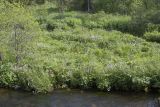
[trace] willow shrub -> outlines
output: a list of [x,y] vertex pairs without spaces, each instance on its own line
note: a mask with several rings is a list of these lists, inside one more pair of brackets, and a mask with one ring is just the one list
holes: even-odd
[[12,64],[10,63],[6,63],[8,64],[4,64],[2,65],[1,63],[0,68],[1,66],[0,71],[0,79],[1,77],[0,82],[0,86],[3,87],[14,87],[15,85],[16,80],[17,82],[17,77],[15,73],[13,72],[11,68],[12,68]]
[[27,5],[36,4],[34,3],[39,4],[44,4],[45,2],[45,0],[7,0],[8,2],[13,3],[19,3],[25,5]]
[[131,35],[122,33],[117,31],[107,31],[100,29],[90,29],[79,27],[74,28],[65,30],[66,29],[57,28],[52,32],[46,33],[48,34],[47,41],[46,39],[41,43],[39,44],[39,48],[42,52],[41,58],[44,59],[40,62],[45,62],[44,66],[50,70],[54,74],[53,79],[55,79],[56,85],[58,87],[83,88],[81,89],[96,89],[109,91],[112,90],[123,90],[127,91],[131,90],[138,91],[146,91],[154,87],[158,87],[159,75],[158,73],[160,69],[158,66],[159,64],[159,44],[149,43],[142,39],[135,37]]
[[[135,15],[134,13],[133,16],[116,14],[108,14],[103,11],[103,10],[96,13],[90,14],[88,14],[80,12],[69,12],[67,11],[63,13],[63,17],[60,13],[59,15],[57,10],[55,12],[56,6],[52,6],[48,4],[43,5],[49,8],[40,8],[36,10],[46,10],[46,11],[51,8],[53,9],[53,12],[48,12],[48,15],[43,15],[37,14],[37,19],[40,23],[41,22],[43,21],[42,26],[50,31],[52,31],[56,28],[58,27],[66,29],[68,29],[68,27],[75,28],[76,26],[80,26],[90,28],[90,29],[99,28],[109,30],[117,30],[125,33],[129,33],[134,35],[136,36],[140,36],[142,37],[146,31],[151,30],[153,26],[149,26],[147,25],[156,24],[154,27],[157,26],[158,28],[159,20],[159,16],[158,18],[159,13],[158,9],[149,9],[149,10],[144,12],[142,9],[143,14],[138,13],[138,11],[135,11]],[[39,16],[43,16],[43,18],[39,18]],[[125,3],[129,3],[128,1]],[[131,7],[127,7],[130,8],[131,10]],[[104,2],[103,0],[102,4]],[[133,3],[131,2],[130,2],[131,4]]]
[[144,38],[145,39],[148,41],[160,43],[160,32],[156,31],[152,31],[154,32],[149,32],[145,33]]
[[[78,26],[90,28],[90,29],[99,28],[109,30],[118,30],[124,32],[128,32],[130,31],[128,26],[130,26],[131,17],[126,15],[116,15],[106,14],[106,13],[102,11],[94,14],[89,14],[78,12],[64,12],[62,16],[56,12],[52,13],[49,13],[48,11],[48,15],[44,15],[40,13],[41,14],[36,14],[36,17],[38,21],[45,29],[45,25],[47,30],[52,31],[56,28],[63,28],[65,29],[69,27],[74,28]],[[38,11],[43,10],[45,14],[45,10],[40,8],[35,11]],[[54,6],[53,8],[55,8]]]
[[42,68],[40,69],[41,68],[37,69],[35,67],[33,71],[33,69],[25,71],[20,71],[16,73],[17,75],[17,79],[16,84],[21,87],[18,87],[24,90],[31,91],[35,93],[43,93],[48,92],[53,90],[53,83],[52,85],[51,80],[49,75],[46,71],[45,73]]
[[108,31],[114,30],[121,31],[121,32],[133,34],[137,36],[142,36],[144,33],[146,29],[146,27],[143,23],[139,22],[136,20],[133,21],[130,16],[124,15],[118,15],[106,14],[106,13],[102,11],[94,14],[89,14],[78,12],[66,12],[63,14],[63,18],[60,14],[56,13],[52,13],[47,15],[42,15],[40,14],[36,16],[38,21],[41,25],[43,29],[45,29],[49,31],[52,31],[57,28],[67,29],[71,28],[82,27],[92,29],[98,28],[107,30]]
[[[32,15],[30,11],[28,11],[23,7],[18,4],[11,4],[7,2],[0,2],[0,29],[1,27],[0,34],[0,45],[1,45],[0,49],[1,53],[4,57],[0,63],[0,77],[1,77],[0,81],[0,85],[3,87],[20,88],[26,90],[26,89],[31,91],[32,90],[36,92],[42,92],[51,91],[52,87],[51,81],[47,72],[42,72],[43,69],[37,69],[36,65],[39,65],[38,60],[39,60],[38,56],[39,52],[37,52],[37,43],[40,39],[41,33],[42,33],[38,24]],[[21,27],[21,31],[19,30],[14,31],[15,26],[17,26]],[[15,36],[17,36],[16,40],[19,40],[18,43],[14,40],[12,36],[16,35],[14,34],[18,34]],[[22,51],[19,51],[15,49],[15,43],[18,49]],[[17,58],[19,58],[18,62],[17,63]]]

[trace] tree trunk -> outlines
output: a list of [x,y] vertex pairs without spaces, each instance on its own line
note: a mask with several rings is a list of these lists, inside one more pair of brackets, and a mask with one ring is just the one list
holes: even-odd
[[148,9],[148,5],[147,1],[144,1],[145,10],[146,9]]
[[4,61],[3,60],[3,57],[1,51],[0,53],[0,62]]
[[82,10],[87,12],[91,12],[92,8],[92,0],[83,0]]
[[58,3],[59,7],[58,5],[59,9],[59,12],[62,13],[63,13],[64,9],[64,1],[63,0],[59,0]]
[[18,32],[20,32],[17,30],[24,30],[24,27],[22,25],[18,24],[17,23],[14,27],[14,45],[15,57],[15,61],[18,66],[21,59],[21,46],[20,42],[22,42],[22,38],[19,37],[23,34],[19,34]]
[[87,7],[89,13],[90,11],[90,0],[87,0]]

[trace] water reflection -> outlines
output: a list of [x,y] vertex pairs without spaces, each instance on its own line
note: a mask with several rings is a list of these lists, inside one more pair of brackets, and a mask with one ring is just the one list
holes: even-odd
[[45,95],[33,95],[29,93],[12,91],[8,90],[0,89],[0,107],[159,107],[156,99],[155,95],[147,94],[130,94],[129,96],[129,93],[109,93],[111,94],[104,93],[88,92],[84,91],[83,93],[80,91],[75,90],[73,91],[67,91],[63,90],[55,91],[51,94]]

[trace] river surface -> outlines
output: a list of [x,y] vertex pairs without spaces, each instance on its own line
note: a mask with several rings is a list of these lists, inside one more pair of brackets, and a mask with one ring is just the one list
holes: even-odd
[[131,93],[109,93],[88,91],[72,90],[56,90],[52,93],[51,93],[44,95],[34,95],[30,93],[15,91],[8,90],[4,89],[0,89],[0,107],[159,107],[157,97],[158,99],[158,95],[153,94]]

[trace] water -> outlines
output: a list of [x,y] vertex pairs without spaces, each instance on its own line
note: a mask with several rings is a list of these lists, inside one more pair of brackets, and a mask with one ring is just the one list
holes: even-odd
[[108,93],[96,92],[84,91],[74,90],[70,91],[64,90],[58,90],[46,95],[34,95],[30,93],[13,91],[4,89],[0,89],[0,107],[160,107],[160,106],[158,106],[157,96],[152,94],[144,94],[126,93]]

